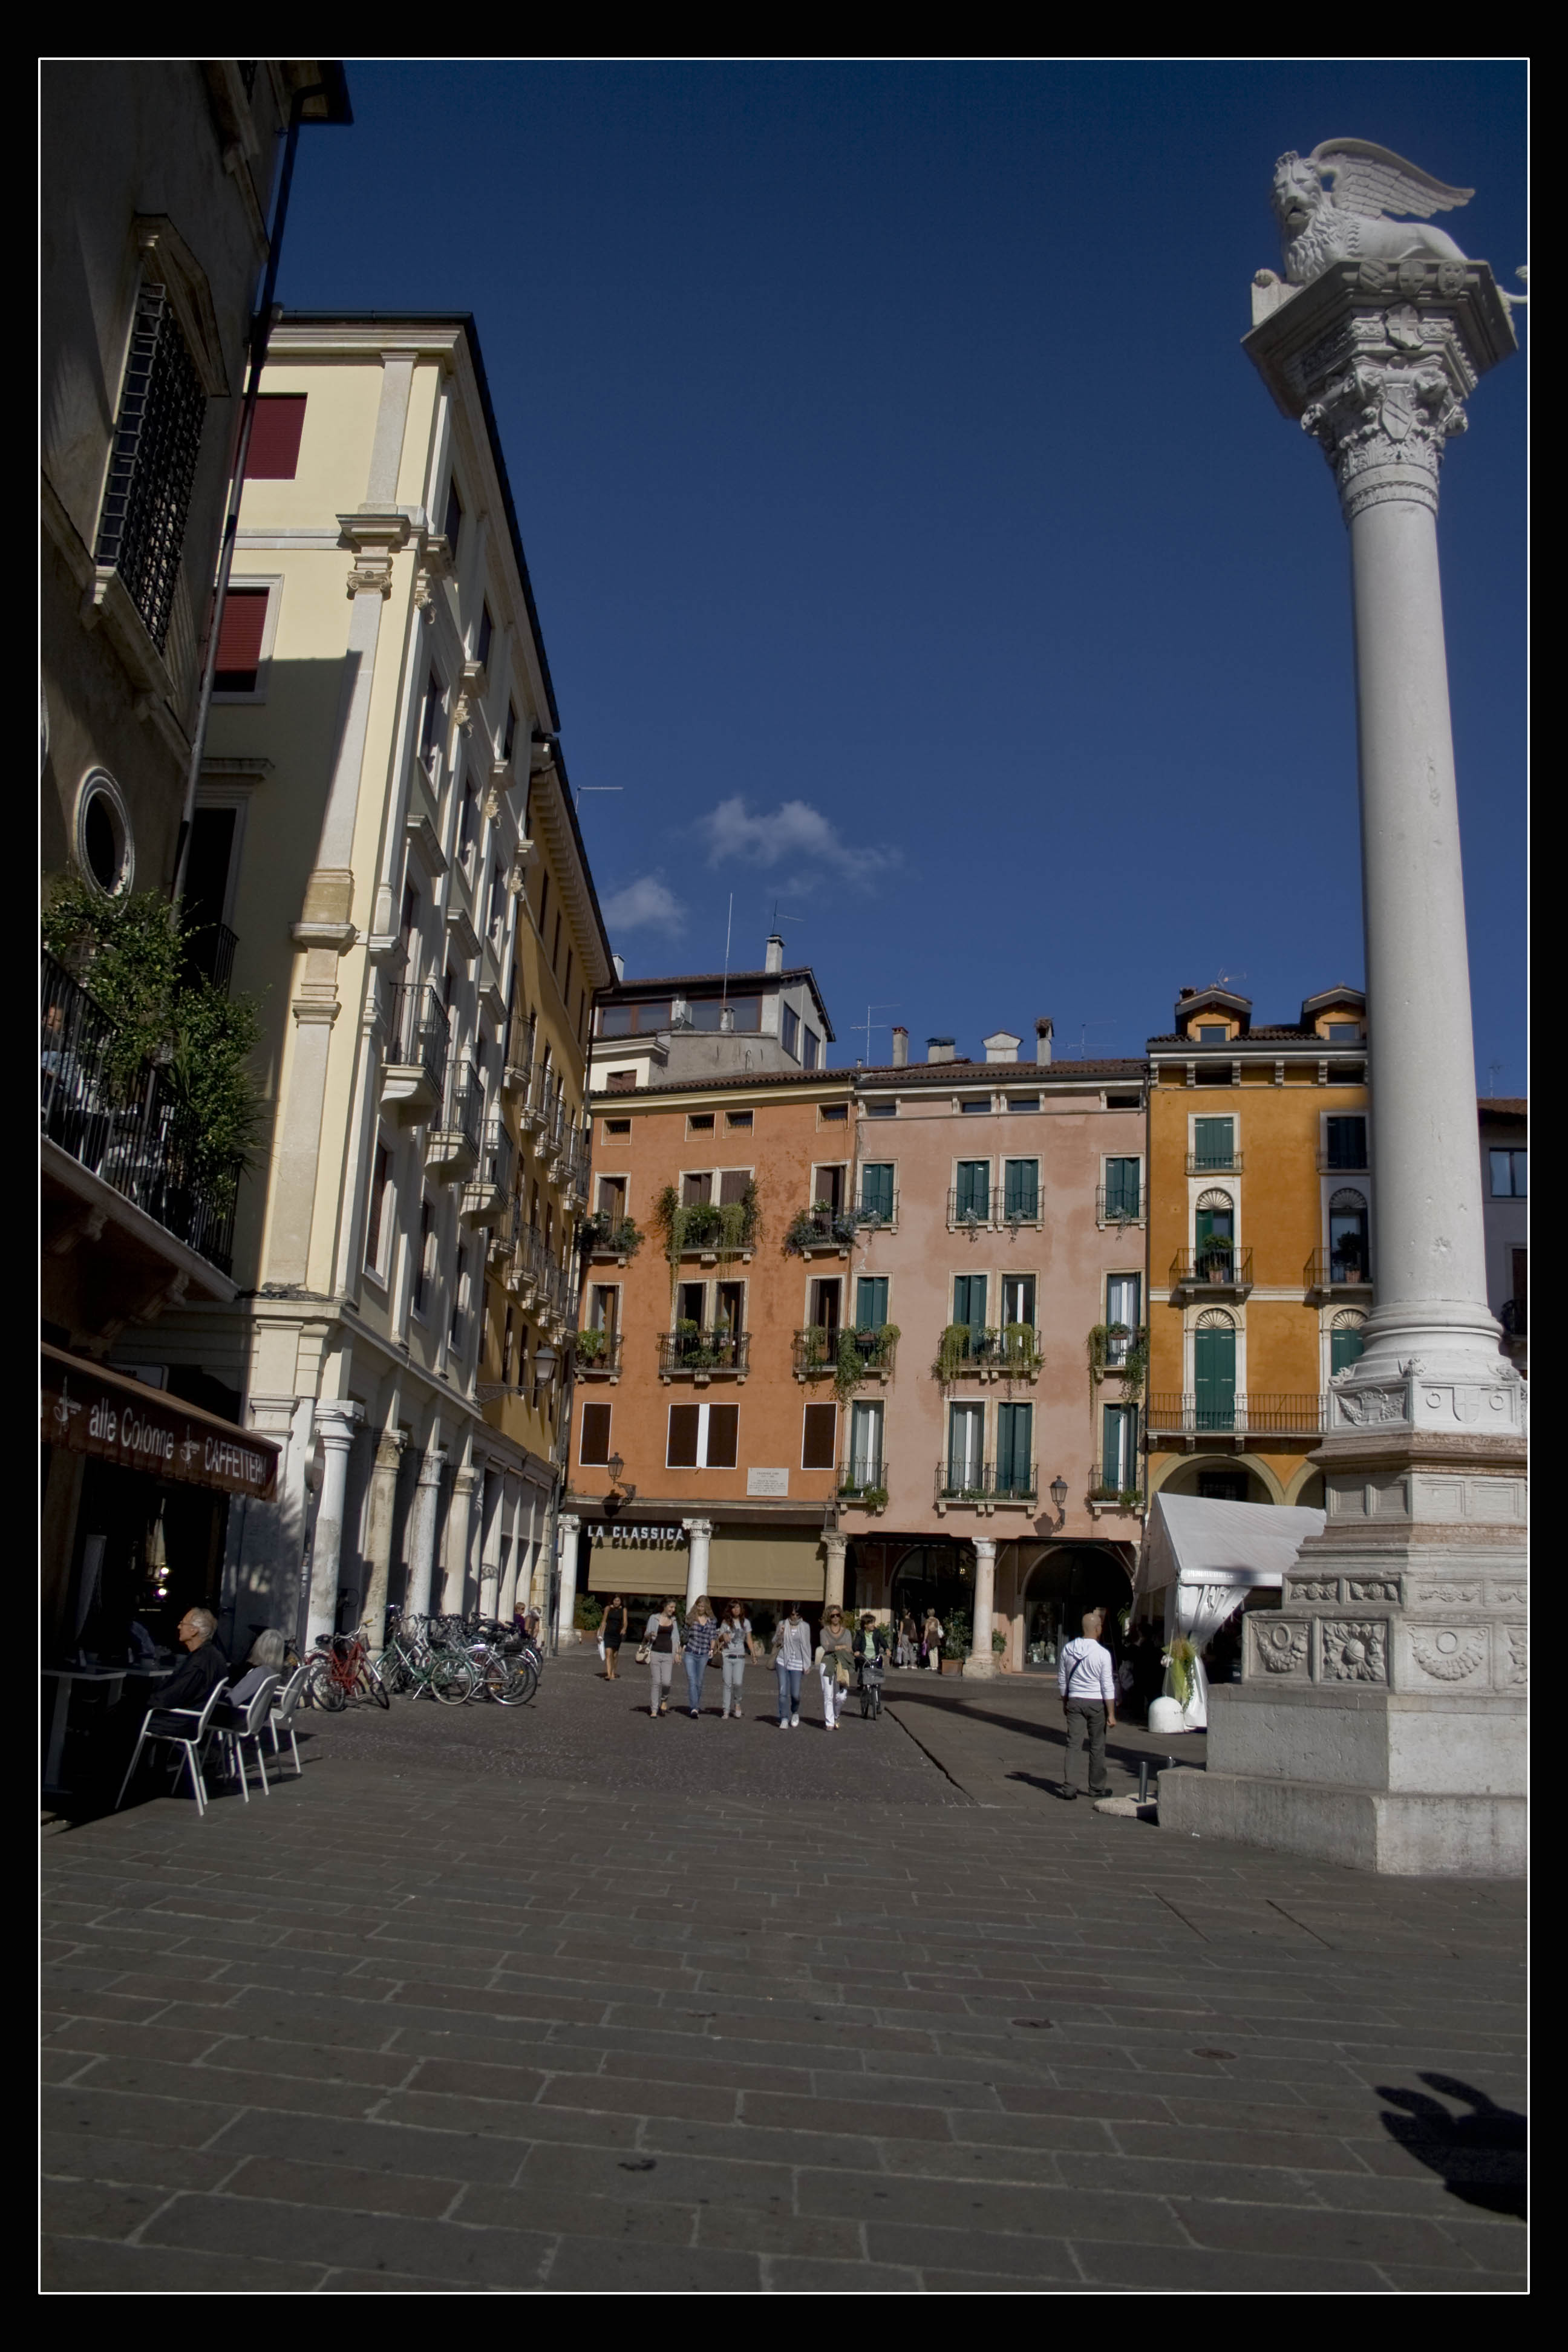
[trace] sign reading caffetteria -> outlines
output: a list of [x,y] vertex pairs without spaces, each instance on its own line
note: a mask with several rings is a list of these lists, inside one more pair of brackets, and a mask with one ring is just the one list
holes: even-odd
[[276,1487],[279,1447],[199,1408],[187,1405],[130,1379],[46,1345],[41,1348],[41,1439],[45,1444],[91,1455],[159,1478],[258,1499],[270,1498]]

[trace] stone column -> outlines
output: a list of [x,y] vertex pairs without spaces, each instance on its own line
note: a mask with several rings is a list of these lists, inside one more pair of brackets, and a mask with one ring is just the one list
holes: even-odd
[[563,1514],[557,1518],[560,1569],[556,1627],[557,1644],[575,1642],[574,1619],[577,1591],[578,1548],[581,1521],[576,1515]]
[[681,1521],[689,1538],[689,1560],[685,1607],[689,1612],[696,1599],[709,1592],[710,1547],[712,1529],[711,1521],[700,1518],[688,1518]]
[[360,1408],[345,1402],[323,1402],[317,1405],[315,1422],[324,1454],[313,1534],[310,1600],[306,1635],[308,1644],[335,1630],[343,1516],[349,1456]]
[[479,1580],[479,1610],[481,1617],[494,1620],[499,1612],[504,1478],[493,1470],[483,1475],[480,1513],[480,1552]]
[[1459,846],[1436,528],[1438,474],[1447,439],[1466,427],[1462,400],[1516,344],[1487,264],[1410,257],[1395,262],[1337,262],[1270,310],[1246,342],[1279,405],[1320,441],[1334,473],[1350,536],[1355,641],[1371,1085],[1374,1299],[1363,1357],[1330,1383],[1330,1425],[1314,1460],[1324,1475],[1327,1525],[1285,1573],[1281,1611],[1248,1618],[1242,1687],[1212,1694],[1207,1772],[1162,1776],[1160,1822],[1394,1873],[1510,1874],[1523,1867],[1525,1645],[1525,1392],[1485,1304],[1479,1143]]
[[385,1621],[392,1542],[395,1517],[396,1485],[404,1441],[400,1432],[388,1429],[378,1443],[370,1485],[365,1549],[368,1570],[364,1613],[372,1647],[380,1647],[385,1640]]
[[966,1676],[993,1677],[996,1670],[992,1641],[994,1618],[996,1542],[993,1538],[975,1538],[973,1542],[976,1559],[971,1652],[964,1662],[963,1671]]
[[844,1599],[845,1571],[847,1538],[842,1534],[827,1533],[823,1538],[826,1554],[824,1608],[842,1607]]
[[[520,1581],[527,1561],[526,1543],[521,1532],[521,1498],[515,1480],[502,1477],[503,1496],[501,1514],[510,1535],[510,1547],[505,1573],[499,1593],[497,1615],[510,1622],[519,1604]],[[525,1602],[528,1596],[527,1583],[523,1582],[521,1587]]]
[[444,1614],[465,1614],[476,1495],[480,1484],[480,1474],[469,1464],[466,1464],[454,1474],[453,1490],[447,1519],[441,1607]]
[[411,1514],[408,1538],[408,1580],[405,1613],[422,1616],[429,1612],[440,1503],[440,1486],[447,1458],[445,1447],[436,1444],[426,1448],[422,1460]]

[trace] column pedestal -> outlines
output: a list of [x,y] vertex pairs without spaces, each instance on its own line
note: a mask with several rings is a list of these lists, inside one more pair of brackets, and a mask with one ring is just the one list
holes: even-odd
[[998,1670],[993,1646],[996,1543],[993,1538],[976,1538],[973,1544],[976,1560],[972,1641],[972,1650],[963,1664],[965,1677],[993,1678]]

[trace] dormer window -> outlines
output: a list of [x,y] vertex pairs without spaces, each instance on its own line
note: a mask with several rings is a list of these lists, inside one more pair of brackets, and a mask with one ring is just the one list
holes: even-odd
[[1336,1044],[1348,1045],[1360,1044],[1363,1033],[1360,1023],[1330,1022],[1326,1025],[1324,1033],[1328,1041]]
[[1199,1024],[1195,1033],[1198,1043],[1217,1045],[1228,1043],[1230,1034],[1228,1024]]

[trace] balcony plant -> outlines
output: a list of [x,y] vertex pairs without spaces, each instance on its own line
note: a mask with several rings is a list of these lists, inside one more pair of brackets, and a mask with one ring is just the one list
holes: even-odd
[[840,1330],[837,1340],[835,1369],[835,1391],[841,1402],[849,1397],[868,1371],[886,1363],[900,1334],[897,1326],[887,1325],[872,1331],[846,1327]]
[[610,1335],[603,1329],[589,1328],[579,1331],[576,1336],[575,1349],[578,1360],[584,1365],[597,1362],[605,1358],[608,1350]]
[[1201,1278],[1210,1281],[1223,1281],[1230,1278],[1234,1244],[1230,1237],[1209,1234],[1199,1244],[1197,1257]]
[[963,1369],[971,1360],[971,1329],[967,1325],[951,1324],[942,1331],[933,1369],[933,1376],[942,1381],[950,1381],[959,1377]]
[[1007,1644],[1007,1637],[1005,1632],[998,1628],[994,1627],[992,1636],[992,1646],[994,1656],[1000,1657],[1005,1655]]
[[579,1243],[588,1251],[608,1251],[629,1257],[639,1248],[643,1237],[634,1220],[628,1217],[615,1220],[602,1211],[583,1220],[579,1229]]
[[1036,1329],[1031,1324],[1015,1321],[1004,1327],[1002,1336],[1007,1364],[1010,1370],[1026,1372],[1038,1370],[1040,1360]]

